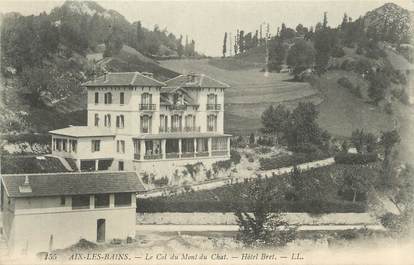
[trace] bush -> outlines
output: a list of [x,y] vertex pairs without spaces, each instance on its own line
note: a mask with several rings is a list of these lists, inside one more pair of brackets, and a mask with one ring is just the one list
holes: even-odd
[[338,58],[342,57],[346,54],[345,53],[342,47],[336,46],[335,46],[332,51],[332,56]]
[[264,146],[256,148],[256,150],[255,151],[259,154],[266,154],[271,152],[273,150],[269,147]]
[[387,213],[382,216],[381,215],[380,221],[382,225],[386,228],[394,231],[399,230],[399,229],[401,225],[401,217],[398,215],[391,213]]
[[341,153],[336,155],[334,159],[337,164],[366,164],[370,163],[375,162],[377,161],[378,155],[375,153],[368,153],[364,154],[358,153],[357,154],[351,153]]
[[218,161],[213,164],[212,165],[212,169],[216,175],[220,170],[224,170],[225,171],[231,168],[232,162],[233,161],[229,159],[229,160]]
[[263,170],[269,170],[286,167],[313,161],[324,159],[330,156],[329,155],[328,153],[324,153],[320,150],[316,152],[302,153],[295,153],[292,155],[288,155],[276,156],[269,158],[260,158],[259,163],[260,161],[260,169]]
[[351,93],[360,98],[362,97],[361,91],[359,86],[354,86],[350,80],[349,79],[345,77],[342,77],[338,79],[337,83],[343,87],[347,88]]
[[241,157],[241,155],[235,150],[231,150],[230,155],[230,159],[235,165],[240,163]]

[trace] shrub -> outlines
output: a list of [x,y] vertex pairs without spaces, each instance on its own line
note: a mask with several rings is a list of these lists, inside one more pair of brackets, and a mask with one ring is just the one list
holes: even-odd
[[381,215],[380,221],[381,223],[384,227],[389,229],[395,231],[399,229],[401,225],[401,217],[395,214],[391,213],[387,213],[382,216]]
[[260,169],[263,170],[270,170],[285,167],[292,166],[298,164],[319,160],[329,157],[329,153],[324,153],[319,150],[318,152],[302,153],[295,153],[292,155],[288,155],[276,156],[269,158],[260,158],[259,163],[260,161]]
[[343,87],[347,88],[351,93],[360,98],[362,97],[361,91],[359,86],[354,86],[351,81],[347,78],[346,77],[342,77],[338,79],[337,83]]
[[231,150],[230,155],[230,159],[235,165],[240,163],[241,157],[241,155],[235,150]]
[[340,153],[335,156],[335,162],[338,164],[366,164],[374,162],[376,162],[378,157],[376,153],[369,153],[363,154],[359,153],[355,154],[351,153]]
[[229,159],[229,160],[218,161],[213,164],[212,163],[212,168],[215,174],[216,174],[221,170],[225,170],[225,171],[231,168],[232,162],[233,161]]
[[342,47],[338,46],[335,46],[332,51],[332,56],[338,58],[342,57],[346,54],[345,53]]
[[155,179],[153,180],[153,184],[157,186],[161,186],[160,187],[168,185],[169,182],[168,177],[165,176],[159,179]]
[[258,148],[257,147],[255,151],[259,154],[266,154],[271,152],[272,150],[270,147],[262,146]]

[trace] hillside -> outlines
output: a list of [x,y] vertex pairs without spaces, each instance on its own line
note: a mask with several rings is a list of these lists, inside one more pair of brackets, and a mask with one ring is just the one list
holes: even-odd
[[1,14],[1,32],[2,36],[1,49],[1,106],[0,125],[2,133],[25,132],[45,132],[53,128],[85,123],[86,95],[79,84],[106,71],[129,71],[152,72],[157,79],[164,80],[174,77],[178,74],[165,68],[148,56],[177,56],[180,49],[187,52],[183,56],[196,52],[189,47],[180,47],[182,38],[176,38],[174,34],[154,28],[152,31],[141,26],[140,22],[129,23],[118,11],[106,10],[96,3],[89,1],[66,1],[62,6],[54,8],[49,14],[43,13],[37,16],[23,16],[17,13]]

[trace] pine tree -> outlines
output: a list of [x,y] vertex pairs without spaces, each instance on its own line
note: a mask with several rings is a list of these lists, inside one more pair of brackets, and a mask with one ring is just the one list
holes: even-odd
[[324,12],[324,16],[323,21],[322,28],[325,29],[327,28],[328,21],[327,20],[327,12]]
[[226,57],[227,47],[227,32],[225,32],[224,37],[223,44],[223,48],[222,52],[223,54],[223,58]]
[[239,53],[242,54],[244,52],[245,52],[244,34],[244,30],[240,30],[238,42]]

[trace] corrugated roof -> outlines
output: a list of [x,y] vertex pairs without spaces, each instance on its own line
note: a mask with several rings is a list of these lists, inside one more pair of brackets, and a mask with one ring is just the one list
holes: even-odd
[[84,83],[82,85],[87,87],[102,86],[143,86],[147,87],[149,86],[156,87],[161,87],[166,85],[166,84],[155,79],[149,76],[144,75],[138,72],[111,72],[94,79],[96,80],[91,80]]
[[97,136],[95,137],[102,136],[115,136],[114,132],[112,131],[108,128],[101,128],[89,126],[72,126],[68,127],[55,130],[49,131],[50,134],[62,135],[66,136],[75,137],[90,137]]
[[13,175],[2,175],[2,181],[7,193],[10,197],[37,197],[52,196],[71,195],[94,194],[100,194],[144,191],[145,189],[139,178],[135,172],[80,172],[76,173],[27,174],[29,180],[29,184],[31,188],[31,192],[24,193],[20,192],[19,188],[25,181],[25,174]]
[[[165,82],[168,88],[169,87],[175,87],[190,88],[194,87],[211,88],[226,88],[231,87],[227,84],[222,82],[203,74],[190,74],[186,75],[180,75]],[[192,78],[193,75],[193,80]]]

